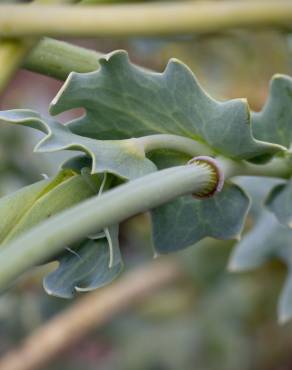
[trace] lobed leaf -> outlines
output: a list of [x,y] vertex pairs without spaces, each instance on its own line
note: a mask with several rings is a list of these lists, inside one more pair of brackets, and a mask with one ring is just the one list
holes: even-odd
[[130,63],[126,51],[116,51],[100,59],[101,68],[97,71],[83,74],[72,72],[63,86],[51,104],[50,113],[57,114],[73,108],[84,107],[87,113],[82,117],[69,123],[68,126],[75,134],[96,139],[121,139],[156,134],[167,133],[185,136],[208,145],[214,153],[220,153],[232,158],[251,159],[285,150],[282,146],[256,140],[252,137],[250,122],[250,113],[246,100],[238,99],[222,102],[214,100],[203,91],[193,74],[181,61],[171,59],[163,73],[155,73],[138,67]]
[[78,150],[87,154],[92,160],[92,173],[102,173],[107,172],[112,173],[125,179],[133,179],[155,171],[156,167],[150,160],[146,158],[144,150],[135,139],[123,140],[109,140],[105,141],[93,139],[74,134],[69,127],[61,124],[55,120],[42,118],[38,113],[30,110],[10,110],[0,112],[0,119],[10,123],[18,124],[38,129],[46,134],[45,138],[41,140],[34,150],[37,152],[52,152],[66,149],[71,150]]
[[[101,67],[98,71],[84,74],[72,73],[51,104],[51,114],[57,114],[76,107],[85,107],[86,115],[63,126],[52,118],[44,119],[38,113],[28,110],[17,110],[0,112],[0,119],[40,130],[46,135],[34,149],[40,152],[49,152],[66,149],[82,151],[85,155],[68,160],[62,167],[72,169],[60,172],[66,177],[38,183],[0,201],[0,212],[5,220],[0,226],[0,241],[4,244],[54,214],[102,191],[105,183],[89,174],[85,168],[91,168],[91,174],[110,173],[124,180],[131,180],[163,168],[185,163],[188,155],[167,150],[155,150],[146,158],[145,149],[138,138],[148,135],[163,134],[173,134],[187,137],[206,145],[208,153],[253,161],[265,161],[277,152],[287,152],[291,144],[292,134],[290,119],[291,115],[292,79],[286,76],[277,76],[272,80],[269,99],[261,112],[251,113],[245,100],[237,99],[224,102],[217,101],[208,96],[200,86],[191,71],[182,62],[171,60],[163,73],[154,73],[138,67],[130,63],[126,52],[116,51],[99,60]],[[207,236],[223,239],[239,238],[249,206],[249,198],[237,184],[227,183],[222,192],[207,200],[195,199],[191,196],[184,196],[151,211],[154,247],[158,254],[186,248]],[[258,211],[264,194],[276,184],[267,201],[268,206],[283,224],[292,225],[292,216],[290,208],[292,193],[291,181],[278,183],[268,180],[259,180],[250,187],[254,203],[249,214],[256,222],[254,229],[246,235],[236,248],[231,259],[231,268],[239,270],[256,267],[273,257],[281,258],[289,267],[289,276],[279,306],[280,314],[285,320],[292,315],[292,256],[290,243],[292,230],[279,224],[274,215],[265,210]],[[51,294],[71,298],[78,290],[90,290],[109,282],[120,272],[122,265],[118,239],[118,225],[111,225],[73,246],[63,246],[67,249],[58,257],[59,267],[44,279],[44,287]]]
[[59,267],[44,278],[43,285],[47,293],[56,296],[64,298],[73,298],[77,291],[89,291],[98,288],[111,282],[121,272],[122,266],[122,262],[120,261],[113,266],[109,267],[110,252],[107,240],[103,238],[98,240],[86,240],[77,248],[73,250],[67,250],[63,255],[58,258],[59,262]]
[[[152,233],[153,246],[157,253],[165,253],[186,248],[196,243],[206,237],[212,237],[220,239],[238,239],[241,233],[250,203],[249,199],[243,190],[239,186],[230,182],[225,184],[222,191],[211,198],[207,199],[195,199],[191,196],[184,196],[151,211]],[[191,158],[185,154],[167,150],[156,150],[150,154],[150,158],[156,165],[158,169],[162,169],[183,164]]]
[[287,148],[289,148],[292,142],[292,123],[291,119],[292,115],[292,78],[288,76],[276,74],[272,79],[271,78],[269,95],[266,103],[261,112],[252,112],[252,120],[253,134],[257,139],[281,145]]
[[208,236],[220,239],[238,239],[242,230],[249,205],[249,199],[239,186],[232,184],[225,184],[224,189],[212,198],[203,200],[195,199],[191,196],[184,196],[151,211],[153,241],[155,250],[159,253],[166,253],[179,250],[185,248],[194,244],[200,240]]

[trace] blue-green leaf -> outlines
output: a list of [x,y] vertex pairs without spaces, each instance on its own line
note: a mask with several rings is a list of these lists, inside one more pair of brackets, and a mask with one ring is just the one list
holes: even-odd
[[237,99],[224,102],[220,102],[213,99],[203,91],[193,74],[181,61],[171,59],[163,73],[154,73],[138,67],[130,63],[126,51],[116,51],[100,59],[101,67],[98,71],[82,74],[72,72],[51,105],[50,113],[55,114],[77,107],[84,107],[87,113],[82,117],[69,123],[70,129],[76,134],[88,137],[102,139],[121,139],[154,134],[169,133],[188,137],[208,145],[214,153],[220,153],[233,158],[252,159],[256,156],[271,154],[285,149],[281,146],[258,141],[252,137],[250,122],[250,112],[246,101],[242,99]]
[[122,262],[117,263],[113,267],[109,267],[110,251],[108,247],[108,243],[106,239],[101,239],[97,240],[87,240],[84,242],[77,248],[67,250],[59,259],[59,267],[44,278],[44,288],[48,294],[64,298],[71,298],[79,291],[89,291],[105,285],[109,283],[118,276],[122,268]]
[[288,226],[290,228],[292,228],[292,179],[282,184],[280,184],[273,188],[268,197],[266,201],[266,205],[270,211],[272,211],[281,223]]
[[159,253],[165,253],[182,249],[192,245],[205,237],[209,236],[220,239],[238,239],[242,230],[249,205],[249,200],[245,193],[237,185],[231,184],[226,184],[223,190],[212,198],[203,200],[195,199],[191,196],[184,196],[151,211],[151,215],[153,232],[153,241],[155,250]]
[[270,82],[270,92],[266,103],[262,111],[252,113],[252,126],[254,135],[257,139],[281,145],[287,148],[289,148],[292,141],[292,78],[284,75],[275,75]]
[[144,150],[135,139],[121,140],[108,140],[104,141],[84,137],[71,132],[69,126],[65,126],[54,120],[42,118],[38,113],[30,110],[12,110],[0,112],[0,119],[12,123],[23,125],[37,129],[45,133],[45,138],[41,140],[34,150],[37,152],[52,152],[66,149],[71,150],[78,150],[87,154],[92,160],[92,173],[100,173],[109,172],[126,179],[133,179],[155,171],[156,167],[150,160],[146,158]]
[[229,266],[231,270],[240,271],[256,268],[272,257],[281,245],[288,245],[292,240],[292,232],[279,224],[273,214],[272,214],[264,208],[264,200],[267,194],[274,186],[279,184],[282,180],[261,178],[247,178],[239,178],[237,181],[246,191],[250,196],[252,200],[252,207],[250,213],[251,221],[253,225],[252,230],[245,234],[241,241],[236,246],[231,256]]
[[[280,224],[274,215],[263,207],[263,202],[266,195],[275,184],[279,184],[282,180],[264,179],[248,179],[245,184],[257,206],[261,206],[260,210],[253,210],[252,217],[255,221],[255,225],[253,227],[236,246],[231,256],[229,266],[232,271],[243,271],[253,269],[260,266],[271,259],[276,258],[282,261],[288,266],[288,275],[279,300],[278,309],[279,321],[284,322],[292,318],[292,301],[291,297],[292,291],[292,230]],[[241,180],[243,186],[244,184]]]

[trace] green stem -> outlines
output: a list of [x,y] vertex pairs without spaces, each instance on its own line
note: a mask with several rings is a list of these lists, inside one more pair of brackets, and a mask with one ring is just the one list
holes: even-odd
[[76,6],[72,7],[64,5],[37,5],[29,6],[24,4],[6,5],[0,5],[0,37],[17,37],[50,35],[59,36],[80,36],[84,37],[91,36],[142,36],[175,35],[197,32],[204,33],[216,32],[235,27],[264,27],[268,26],[277,27],[291,27],[292,15],[292,3],[286,0],[270,1],[257,1],[237,2],[226,1],[214,2],[199,2],[159,3],[111,5],[89,6]]
[[216,158],[224,174],[225,178],[229,178],[237,176],[253,176],[272,177],[288,179],[292,176],[292,171],[291,164],[289,159],[281,158],[275,158],[266,164],[253,164],[248,162],[242,161],[236,161],[229,159],[225,157]]
[[186,137],[170,134],[154,134],[156,135],[151,135],[135,139],[143,146],[145,153],[158,149],[168,149],[184,153],[189,155],[192,157],[200,155],[211,155],[212,153],[211,149],[207,146],[203,144]]
[[[225,178],[229,178],[237,176],[259,176],[272,177],[289,178],[292,174],[291,164],[289,159],[281,158],[276,158],[266,164],[257,165],[244,161],[237,161],[224,157],[217,157],[216,159],[222,170],[224,172]],[[156,134],[135,139],[143,146],[145,153],[147,153],[153,150],[162,149],[167,149],[177,151],[188,155],[191,157],[202,155],[212,156],[212,152],[211,148],[204,144],[182,136],[167,134]]]
[[29,231],[3,247],[0,253],[0,287],[4,288],[15,278],[32,266],[41,262],[61,251],[64,247],[94,232],[101,230],[110,225],[119,223],[127,218],[163,204],[179,196],[190,193],[201,194],[212,182],[214,186],[214,168],[206,162],[200,162],[189,165],[175,167],[157,172],[127,183],[105,193],[100,196],[96,196],[53,217],[43,222]]
[[90,72],[99,68],[98,60],[103,54],[64,42],[47,38],[43,38],[27,57],[24,62],[24,67],[29,70],[62,80],[66,79],[70,72],[74,71],[81,73]]

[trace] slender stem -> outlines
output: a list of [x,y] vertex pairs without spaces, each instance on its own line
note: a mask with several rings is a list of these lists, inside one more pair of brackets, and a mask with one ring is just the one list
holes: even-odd
[[291,165],[289,160],[284,158],[276,158],[265,164],[258,165],[243,161],[234,161],[225,157],[219,157],[221,158],[216,158],[224,174],[225,178],[229,178],[237,176],[254,176],[271,177],[275,177],[287,179],[292,176],[292,170]]
[[176,167],[156,172],[122,185],[99,196],[94,197],[41,223],[10,243],[6,244],[0,253],[0,287],[4,288],[15,278],[32,266],[59,252],[65,245],[69,245],[91,233],[99,231],[106,227],[120,222],[134,215],[148,210],[185,194],[192,193],[202,194],[211,182],[214,186],[214,168],[210,165],[206,166],[206,163],[199,162],[191,165]]
[[24,67],[29,70],[36,72],[62,80],[66,79],[70,72],[74,71],[81,73],[90,72],[99,68],[98,60],[103,54],[67,43],[62,41],[55,40],[48,38],[43,38],[27,57],[24,62]]
[[24,4],[0,5],[0,36],[7,37],[42,36],[113,36],[149,36],[181,34],[197,32],[204,33],[215,32],[236,27],[264,27],[268,26],[277,27],[291,27],[292,15],[292,3],[286,0],[268,1],[257,1],[237,2],[225,1],[219,2],[148,3],[144,4],[103,5],[97,6],[76,6],[72,7],[64,5],[37,5],[29,6]]
[[155,135],[151,135],[135,139],[143,146],[145,153],[149,152],[156,149],[169,149],[181,152],[187,154],[191,156],[206,155],[211,155],[212,153],[211,149],[207,146],[203,144],[186,137],[170,134],[157,134]]
[[[224,173],[225,178],[229,178],[237,176],[259,176],[272,177],[289,178],[292,174],[291,164],[289,159],[281,158],[276,158],[266,164],[257,165],[244,161],[237,161],[224,157],[216,157],[216,159],[221,168]],[[212,150],[206,145],[185,137],[171,134],[156,134],[135,139],[143,146],[145,153],[158,149],[169,149],[184,153],[192,157],[202,155],[212,156]]]

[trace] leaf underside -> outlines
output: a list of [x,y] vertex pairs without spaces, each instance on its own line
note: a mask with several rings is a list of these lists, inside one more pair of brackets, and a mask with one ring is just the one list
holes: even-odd
[[76,292],[87,291],[93,290],[109,283],[119,275],[122,269],[122,262],[120,261],[113,266],[109,267],[110,254],[107,240],[105,238],[97,240],[87,240],[73,250],[69,249],[61,256],[58,259],[59,263],[59,267],[44,278],[43,285],[47,293],[56,296],[64,298],[73,298]]
[[35,148],[35,152],[52,152],[62,150],[75,150],[83,152],[91,158],[92,173],[101,173],[108,172],[125,179],[134,179],[152,172],[156,171],[155,165],[146,157],[144,152],[140,150],[139,146],[134,139],[124,140],[98,140],[84,137],[71,132],[69,127],[61,124],[55,120],[42,118],[38,113],[30,110],[11,110],[0,112],[0,120],[33,128],[43,132],[46,136],[41,140]]

